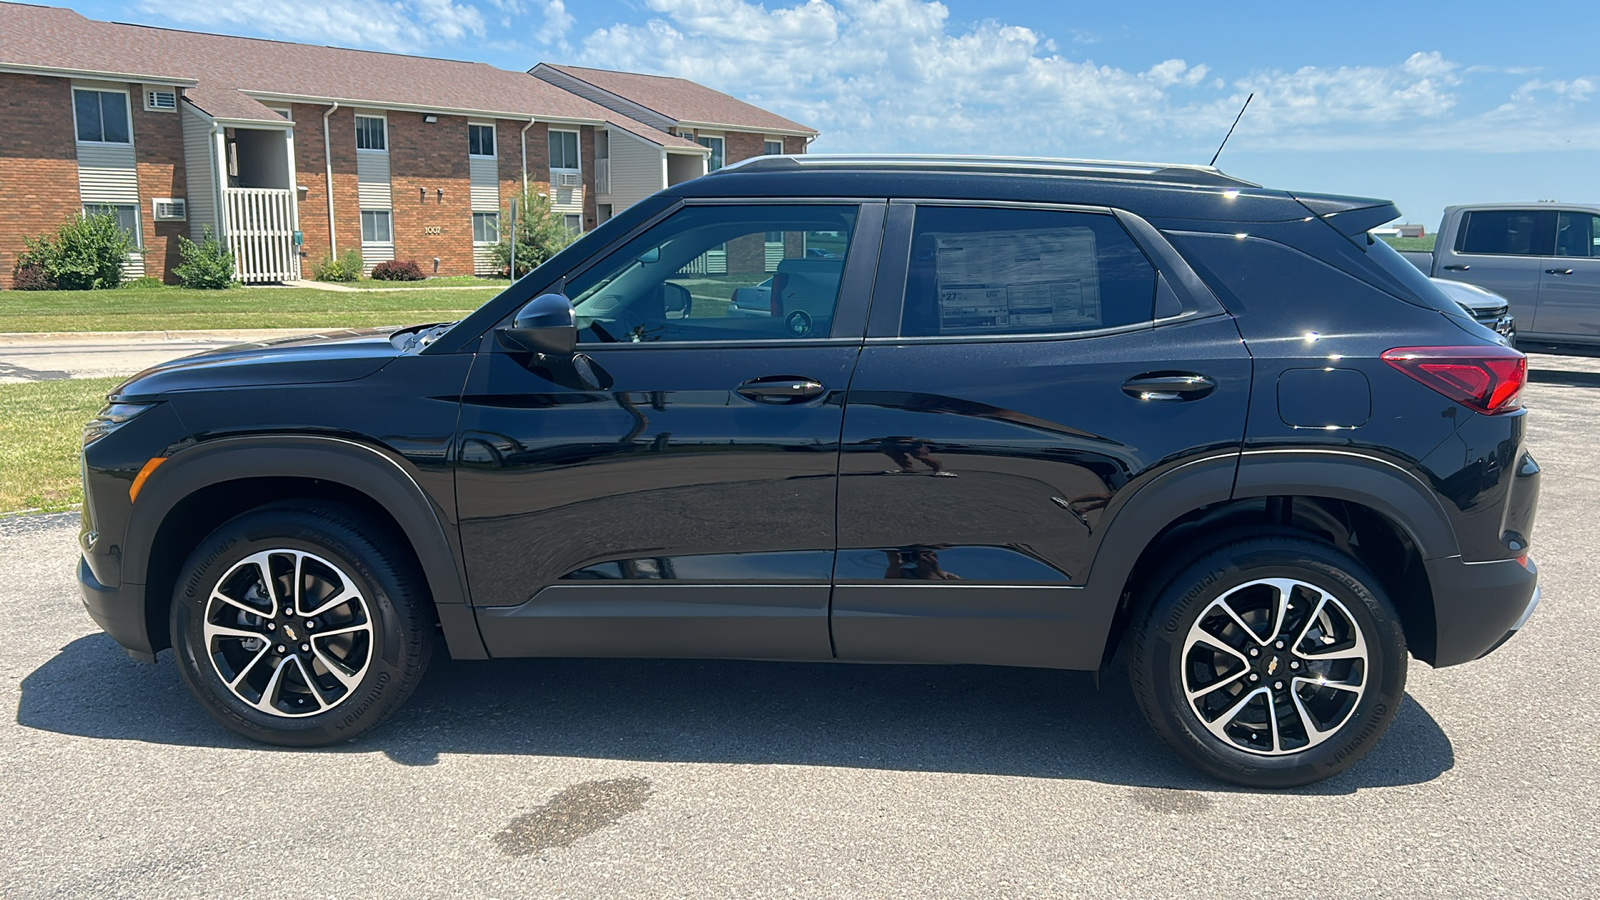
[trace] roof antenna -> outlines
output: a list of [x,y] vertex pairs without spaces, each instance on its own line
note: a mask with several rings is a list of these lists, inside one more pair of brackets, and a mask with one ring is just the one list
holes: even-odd
[[1208,165],[1214,166],[1227,142],[1254,96],[1252,91],[1247,98],[1233,123],[1230,127],[1221,144]]

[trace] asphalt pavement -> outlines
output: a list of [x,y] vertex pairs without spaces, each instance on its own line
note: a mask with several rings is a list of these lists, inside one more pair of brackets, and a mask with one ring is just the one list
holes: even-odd
[[1600,563],[1591,549],[1600,494],[1600,360],[1537,356],[1527,397],[1532,448],[1545,473],[1535,544],[1544,602],[1523,632],[1486,660],[1440,671],[1413,664],[1406,701],[1385,740],[1356,768],[1319,786],[1279,793],[1236,790],[1193,773],[1145,727],[1121,678],[1013,669],[680,661],[521,660],[435,663],[418,693],[390,722],[353,744],[296,752],[250,744],[215,725],[183,691],[168,652],[153,666],[130,661],[84,614],[73,583],[75,513],[0,520],[0,704],[16,712],[0,729],[0,896],[278,897],[919,898],[1018,897],[1579,897],[1600,895],[1599,671],[1590,644],[1600,632]]
[[238,343],[316,333],[316,329],[251,329],[245,330],[0,334],[0,384],[64,379],[127,376],[164,361]]

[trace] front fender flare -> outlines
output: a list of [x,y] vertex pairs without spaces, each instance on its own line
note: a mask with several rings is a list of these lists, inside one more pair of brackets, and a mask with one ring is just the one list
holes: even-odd
[[470,609],[468,587],[453,526],[447,526],[448,515],[430,498],[406,463],[374,446],[337,436],[260,435],[219,438],[178,451],[150,475],[132,508],[123,545],[123,571],[143,583],[147,580],[151,551],[160,526],[178,503],[198,490],[227,481],[280,477],[313,479],[337,483],[361,492],[385,509],[405,533],[417,555],[438,612],[453,658],[487,658]]

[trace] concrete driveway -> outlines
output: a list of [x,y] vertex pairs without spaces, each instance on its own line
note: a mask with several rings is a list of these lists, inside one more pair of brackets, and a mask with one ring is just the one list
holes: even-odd
[[417,696],[388,724],[352,744],[314,752],[251,745],[216,726],[183,691],[168,653],[155,667],[132,662],[84,616],[72,580],[76,515],[35,516],[0,521],[0,703],[15,713],[0,725],[0,894],[16,898],[68,896],[773,898],[1178,897],[1566,898],[1598,895],[1600,788],[1600,675],[1590,644],[1600,632],[1600,564],[1591,530],[1600,501],[1600,360],[1537,357],[1528,399],[1532,447],[1546,474],[1535,545],[1545,600],[1523,633],[1484,661],[1436,672],[1416,663],[1398,720],[1376,751],[1350,772],[1316,787],[1274,794],[1235,790],[1197,776],[1154,739],[1117,675],[1097,689],[1087,674],[974,667],[915,667],[679,661],[525,660],[435,663]]

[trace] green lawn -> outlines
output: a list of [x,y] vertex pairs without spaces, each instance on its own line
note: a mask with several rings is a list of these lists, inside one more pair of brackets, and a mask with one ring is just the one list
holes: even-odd
[[1420,238],[1382,237],[1385,242],[1398,251],[1433,251],[1435,244],[1436,235],[1428,235]]
[[98,291],[0,292],[0,332],[47,332],[344,327],[411,324],[458,319],[496,295],[498,288],[475,290],[427,290],[335,292],[303,288],[262,288],[205,291],[167,288],[140,288]]
[[0,513],[29,509],[60,510],[82,502],[79,461],[82,428],[104,404],[106,395],[122,378],[101,378],[12,384],[0,384]]

